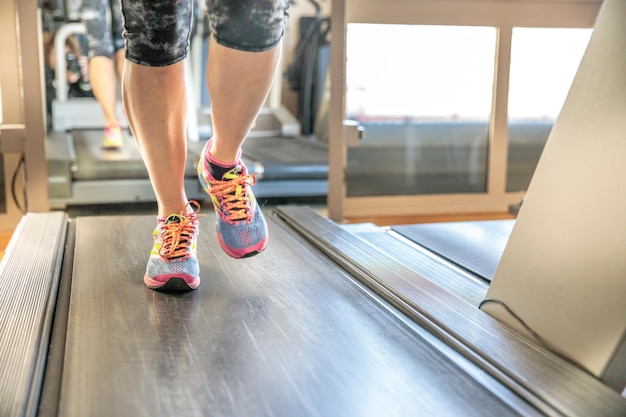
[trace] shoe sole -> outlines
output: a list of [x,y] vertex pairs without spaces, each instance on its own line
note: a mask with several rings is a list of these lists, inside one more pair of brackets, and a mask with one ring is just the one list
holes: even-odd
[[236,253],[228,246],[224,243],[221,236],[219,232],[217,232],[216,235],[219,244],[221,248],[225,253],[233,258],[239,259],[248,258],[256,255],[262,252],[267,246],[267,239],[250,248],[246,248],[249,250],[248,252]]
[[194,290],[198,288],[200,283],[200,279],[198,278],[190,283],[188,283],[185,279],[181,278],[170,278],[167,282],[163,283],[153,280],[147,277],[144,277],[144,283],[149,289],[168,292],[178,292],[189,291]]

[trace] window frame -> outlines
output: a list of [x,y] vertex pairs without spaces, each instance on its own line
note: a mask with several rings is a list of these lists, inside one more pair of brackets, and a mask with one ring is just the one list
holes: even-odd
[[[530,1],[496,0],[392,0],[385,2],[374,0],[333,0],[332,7],[333,30],[331,46],[331,91],[329,125],[329,166],[328,215],[335,221],[365,217],[417,216],[438,214],[465,215],[507,212],[510,206],[521,201],[525,192],[506,192],[508,148],[508,97],[512,34],[514,27],[560,28],[593,28],[602,0],[544,0]],[[366,23],[465,26],[491,26],[496,28],[496,44],[492,98],[492,109],[489,122],[486,193],[358,197],[347,197],[346,187],[347,145],[354,141],[354,127],[345,123],[345,93],[346,31],[348,23]]]

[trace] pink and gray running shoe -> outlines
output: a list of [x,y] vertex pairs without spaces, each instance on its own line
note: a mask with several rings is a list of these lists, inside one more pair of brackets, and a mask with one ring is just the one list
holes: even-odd
[[259,253],[266,248],[268,241],[267,223],[250,187],[256,183],[255,174],[248,174],[247,169],[242,161],[238,161],[237,165],[229,171],[225,173],[221,179],[215,179],[209,171],[208,162],[205,156],[210,142],[209,140],[203,150],[201,159],[198,165],[198,176],[203,188],[211,197],[217,216],[216,234],[221,248],[230,256],[236,258],[250,257]]
[[195,206],[195,211],[186,214],[186,207],[178,214],[172,214],[165,218],[158,218],[158,223],[153,233],[154,239],[154,244],[150,254],[144,278],[145,285],[150,289],[166,291],[184,291],[196,289],[200,285],[199,268],[196,255],[197,245],[197,236],[199,227],[198,214],[200,207],[196,201],[189,201],[188,205]]

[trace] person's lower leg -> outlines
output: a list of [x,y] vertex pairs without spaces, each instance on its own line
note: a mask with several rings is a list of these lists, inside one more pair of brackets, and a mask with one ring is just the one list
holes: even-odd
[[214,159],[227,163],[235,163],[240,149],[254,122],[266,100],[278,65],[281,53],[280,45],[268,51],[258,52],[247,52],[228,48],[218,44],[212,36],[210,42],[207,69],[207,83],[211,100],[213,137],[209,152]]
[[187,152],[186,145],[186,116],[187,108],[184,61],[161,67],[142,66],[126,60],[123,79],[123,98],[124,106],[131,130],[143,156],[157,200],[159,217],[164,217],[174,213],[180,213],[188,202],[184,187],[184,178]]

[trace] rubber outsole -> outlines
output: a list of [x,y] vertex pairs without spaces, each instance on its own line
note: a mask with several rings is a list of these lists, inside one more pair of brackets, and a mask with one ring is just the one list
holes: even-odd
[[184,279],[180,278],[171,278],[164,284],[160,286],[156,287],[145,285],[150,289],[158,291],[171,292],[179,292],[195,290],[199,286],[192,286],[188,285]]

